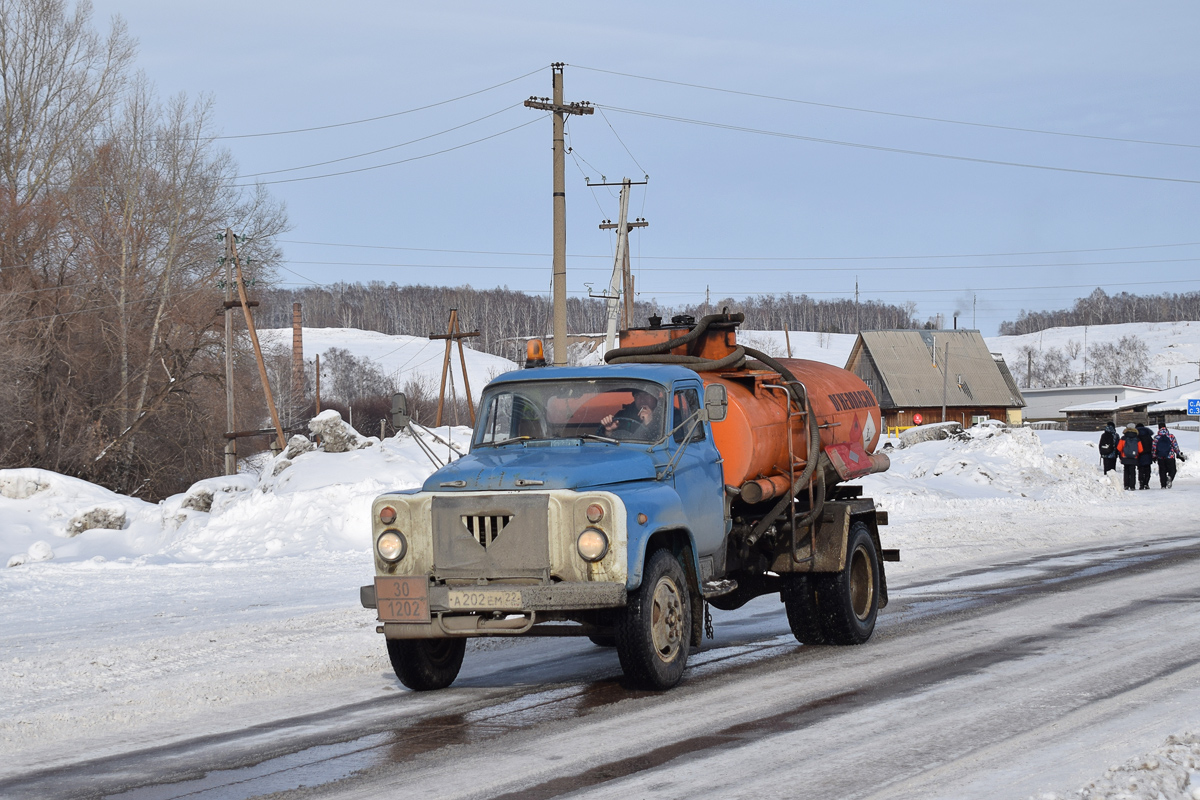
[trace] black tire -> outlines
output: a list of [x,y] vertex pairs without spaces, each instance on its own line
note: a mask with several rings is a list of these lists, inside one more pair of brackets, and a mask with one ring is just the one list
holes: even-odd
[[853,645],[865,643],[872,635],[878,613],[880,593],[880,564],[878,554],[866,523],[856,522],[850,526],[847,544],[847,563],[839,573],[815,573],[816,599],[821,627],[828,643],[840,645]]
[[403,685],[414,691],[422,691],[442,689],[451,685],[460,671],[465,652],[466,640],[462,638],[440,639],[386,639],[388,654],[395,673]]
[[599,647],[611,648],[616,646],[616,639],[615,635],[589,635],[587,638],[595,645]]
[[670,551],[661,549],[654,552],[647,561],[641,586],[629,596],[627,606],[618,617],[615,630],[617,651],[622,668],[629,682],[638,688],[667,689],[679,683],[685,668],[690,645],[692,619],[689,589],[682,566]]
[[808,574],[795,574],[786,577],[784,587],[781,593],[781,599],[785,606],[788,622],[795,637],[800,643],[811,645],[827,643],[826,636],[821,624],[814,585]]

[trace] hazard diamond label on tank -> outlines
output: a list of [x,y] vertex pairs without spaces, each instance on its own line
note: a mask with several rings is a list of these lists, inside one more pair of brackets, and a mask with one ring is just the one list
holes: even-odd
[[876,433],[876,428],[872,414],[868,411],[866,422],[862,431],[864,449],[868,448]]

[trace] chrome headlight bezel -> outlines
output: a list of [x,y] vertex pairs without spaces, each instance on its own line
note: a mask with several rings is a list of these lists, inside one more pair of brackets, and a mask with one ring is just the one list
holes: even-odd
[[407,539],[402,532],[396,529],[387,529],[377,539],[375,545],[375,552],[382,561],[389,563],[396,563],[402,560],[407,553],[408,547]]
[[585,561],[592,563],[600,562],[608,554],[610,547],[609,539],[605,532],[595,527],[587,527],[577,536],[576,549],[579,556]]

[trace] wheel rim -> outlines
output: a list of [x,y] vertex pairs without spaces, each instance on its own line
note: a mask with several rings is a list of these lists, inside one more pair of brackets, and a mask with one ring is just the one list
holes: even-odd
[[679,653],[683,636],[683,606],[678,588],[674,581],[665,576],[660,578],[655,587],[652,598],[651,617],[651,635],[655,652],[663,662],[672,662]]
[[855,549],[851,562],[849,576],[850,590],[849,594],[852,610],[858,620],[863,621],[869,618],[872,608],[875,589],[874,584],[873,565],[864,548],[860,547]]

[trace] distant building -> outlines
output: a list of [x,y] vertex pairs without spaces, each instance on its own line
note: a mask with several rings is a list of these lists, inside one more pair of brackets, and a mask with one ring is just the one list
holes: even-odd
[[1162,390],[1111,401],[1105,400],[1068,406],[1061,410],[1066,416],[1068,430],[1081,431],[1099,431],[1108,422],[1112,421],[1119,427],[1132,423],[1139,423],[1155,426],[1160,422],[1168,424],[1187,419],[1187,399],[1200,399],[1200,380]]
[[957,421],[967,426],[990,418],[1012,424],[1020,424],[1026,403],[1003,358],[990,352],[978,330],[902,330],[865,331],[859,334],[845,367],[864,381],[879,401],[885,427],[903,427],[941,421],[944,402],[946,421]]
[[1027,404],[1024,413],[1024,421],[1061,421],[1067,419],[1064,407],[1106,402],[1117,403],[1126,400],[1131,400],[1159,391],[1153,388],[1125,385],[1104,385],[1100,386],[1068,386],[1044,388],[1023,388],[1021,392]]

